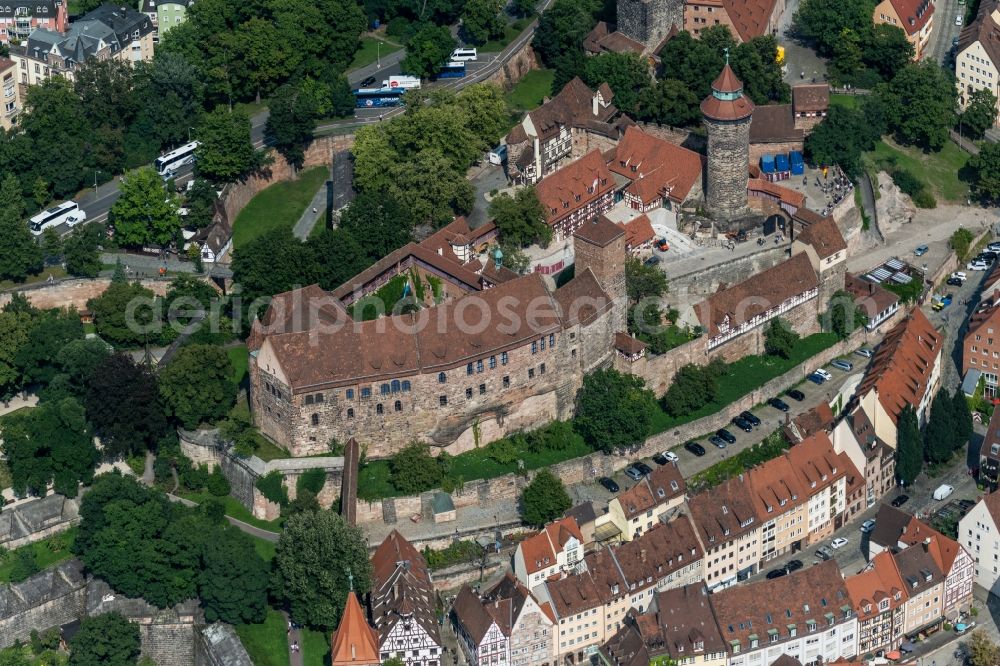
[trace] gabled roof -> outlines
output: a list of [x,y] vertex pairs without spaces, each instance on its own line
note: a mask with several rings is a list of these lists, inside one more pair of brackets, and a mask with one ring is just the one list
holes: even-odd
[[786,456],[780,456],[747,471],[748,484],[759,520],[764,523],[808,501],[809,494],[794,471],[791,464]]
[[944,583],[945,576],[930,551],[930,543],[907,548],[894,554],[894,558],[901,577],[905,584],[909,595],[914,596],[928,589]]
[[343,615],[338,628],[334,633],[332,644],[332,665],[337,666],[354,664],[363,665],[380,664],[381,661],[375,633],[367,623],[364,613],[353,590],[348,593]]
[[856,391],[856,395],[864,396],[871,390],[877,390],[879,399],[894,424],[905,405],[919,405],[928,389],[932,371],[943,344],[943,338],[918,307],[887,333],[872,359],[864,378]]
[[602,214],[590,221],[581,225],[579,229],[574,233],[575,238],[579,238],[599,247],[605,247],[615,240],[621,237],[625,232],[622,228],[610,221],[606,216]]
[[435,593],[429,571],[423,557],[397,530],[393,530],[378,547],[372,557],[373,572],[371,598],[371,614],[380,647],[396,625],[402,621],[415,621],[436,644],[440,645],[439,631],[435,611]]
[[614,181],[599,150],[593,150],[582,158],[552,173],[538,183],[536,187],[536,192],[545,212],[548,224],[553,225],[565,217],[611,191],[614,187]]
[[704,553],[694,531],[694,527],[687,515],[682,515],[666,523],[657,522],[653,527],[645,531],[637,538],[601,552],[610,552],[615,562],[629,586],[635,585],[637,589],[656,585],[658,581],[702,558]]
[[[608,123],[618,112],[617,108],[610,103],[610,97],[604,97],[604,105],[598,103],[597,114],[593,113],[595,91],[591,90],[579,77],[574,77],[551,99],[527,114],[529,119],[540,139],[545,140],[558,133],[561,126],[580,127],[591,124],[596,121],[600,123]],[[518,124],[507,137],[507,144],[516,144],[528,139],[522,124]]]
[[904,604],[909,597],[892,554],[884,550],[873,558],[866,570],[845,580],[858,620],[863,622],[879,615],[884,611],[879,608],[880,601],[888,601],[888,610],[892,610]]
[[665,504],[678,497],[683,497],[686,491],[686,483],[675,462],[656,468],[649,476],[643,478],[632,487],[622,492],[611,501],[619,503],[626,519],[631,519],[644,514],[650,509]]
[[758,528],[760,524],[756,520],[756,514],[749,487],[745,482],[745,474],[726,481],[710,490],[699,493],[688,500],[688,505],[694,522],[705,548],[710,549],[738,538],[744,534]]
[[840,252],[846,251],[847,245],[837,225],[832,216],[828,215],[818,222],[799,228],[796,240],[813,247],[820,259],[824,259]]
[[833,426],[834,419],[832,411],[828,403],[824,401],[792,419],[789,426],[785,428],[786,435],[790,435],[793,442],[797,443],[810,436],[820,432],[829,430]]
[[912,518],[911,514],[894,507],[887,503],[881,503],[875,519],[875,527],[869,535],[869,542],[887,548],[897,548],[901,536]]
[[770,104],[754,108],[750,130],[750,143],[777,143],[803,141],[803,129],[796,128],[791,104]]
[[711,337],[720,334],[720,325],[727,321],[729,329],[733,329],[787,300],[818,287],[818,278],[808,258],[803,252],[785,261],[754,275],[742,282],[727,288],[721,289],[695,306],[699,320]]
[[[497,622],[488,609],[491,604],[484,604],[467,584],[462,586],[452,605],[452,615],[478,647],[480,645],[492,626]],[[508,629],[504,634],[509,637],[509,622]],[[499,600],[496,607],[499,609]]]
[[832,485],[841,478],[858,475],[856,470],[845,453],[837,454],[827,433],[821,431],[808,437],[785,452],[784,456],[788,459],[805,492],[812,495],[824,488]]
[[528,576],[529,575],[557,565],[557,553],[562,552],[567,541],[572,537],[582,544],[584,539],[574,518],[570,517],[564,517],[548,524],[539,533],[522,541],[518,546],[523,558]]
[[900,21],[898,26],[911,36],[919,32],[930,20],[934,13],[935,5],[931,0],[889,0]]
[[845,274],[845,290],[853,295],[857,306],[865,311],[870,319],[892,307],[892,305],[899,302],[899,298],[895,293],[891,292],[879,285],[851,274]]
[[741,41],[746,42],[754,38],[767,34],[767,26],[775,8],[776,0],[721,0]]
[[668,197],[677,204],[686,201],[694,184],[701,181],[703,166],[703,157],[697,153],[646,133],[636,126],[629,126],[614,150],[613,156],[608,165],[611,171],[632,181],[625,190],[647,204],[661,197]]
[[[677,659],[692,655],[717,653],[724,652],[726,648],[711,605],[711,598],[703,582],[700,582],[660,592],[656,596],[656,616],[666,647],[672,658]],[[699,642],[704,648],[700,651],[695,649]]]
[[801,84],[792,86],[792,105],[795,113],[815,113],[828,111],[829,105],[829,100],[830,88],[828,83],[821,83],[817,84]]
[[770,196],[796,209],[800,210],[804,209],[806,198],[803,194],[797,191],[757,177],[748,178],[747,188],[749,193],[758,193]]
[[557,619],[564,618],[592,609],[602,607],[605,603],[598,591],[597,586],[589,571],[585,571],[580,574],[572,575],[550,580],[545,583]]
[[637,248],[654,240],[656,236],[648,216],[644,213],[627,222],[617,224],[618,226],[626,232],[626,245],[630,248]]

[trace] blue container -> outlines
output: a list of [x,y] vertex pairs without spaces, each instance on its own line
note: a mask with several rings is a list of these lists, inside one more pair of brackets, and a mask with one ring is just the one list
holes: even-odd
[[804,175],[804,163],[801,161],[798,162],[792,161],[791,166],[791,175]]
[[801,151],[790,151],[789,155],[790,161],[793,166],[797,163],[803,163],[803,156]]
[[760,168],[763,173],[773,173],[775,168],[774,162],[774,158],[771,154],[766,154],[761,156],[760,161]]
[[785,172],[789,170],[789,163],[788,156],[784,154],[779,154],[775,156],[775,170],[778,172]]

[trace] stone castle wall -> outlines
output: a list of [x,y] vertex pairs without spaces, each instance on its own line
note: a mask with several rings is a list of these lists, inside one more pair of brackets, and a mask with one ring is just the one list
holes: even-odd
[[484,82],[495,84],[507,91],[511,90],[529,71],[539,68],[537,57],[531,46],[531,39],[525,41],[523,46],[507,60],[499,70],[487,78]]
[[743,120],[734,122],[725,122],[710,120],[705,121],[708,132],[707,190],[706,195],[707,208],[713,215],[721,220],[734,220],[747,215],[747,166],[749,159],[749,139],[750,117]]
[[[16,288],[0,293],[0,308],[11,300],[13,292],[21,292],[37,309],[48,309],[60,307],[74,307],[78,310],[86,309],[87,300],[102,295],[111,283],[111,278],[69,278],[49,283],[45,282]],[[157,295],[164,296],[169,286],[170,280],[153,278],[139,280],[140,284]]]
[[791,151],[803,151],[804,141],[800,141],[757,143],[750,144],[749,151],[749,162],[755,165],[759,165],[760,157],[766,154],[772,155],[781,154],[787,154]]
[[684,14],[684,0],[617,0],[617,29],[629,37],[644,44],[648,50],[652,50],[663,41],[674,25],[679,30],[683,30]]

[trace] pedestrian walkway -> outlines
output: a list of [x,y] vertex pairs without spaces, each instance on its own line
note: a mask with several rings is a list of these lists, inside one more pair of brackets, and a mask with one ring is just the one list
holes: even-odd
[[293,235],[297,238],[303,241],[307,240],[316,224],[321,221],[325,221],[327,206],[327,181],[324,181],[296,223],[293,229]]
[[302,666],[303,662],[303,658],[301,650],[302,642],[301,631],[299,627],[291,623],[290,619],[286,611],[281,611],[288,628],[287,634],[287,638],[289,653],[289,660],[290,666]]
[[2,416],[20,409],[28,407],[34,407],[38,401],[37,395],[29,395],[26,397],[16,396],[8,401],[0,402],[0,416]]

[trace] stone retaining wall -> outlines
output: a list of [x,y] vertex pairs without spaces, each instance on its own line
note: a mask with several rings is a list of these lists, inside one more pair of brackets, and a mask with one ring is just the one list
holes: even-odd
[[[85,309],[87,301],[103,294],[111,282],[111,278],[67,278],[50,282],[43,282],[10,289],[0,294],[0,309],[10,301],[14,292],[22,293],[37,309],[46,309],[72,306],[79,310]],[[170,283],[170,279],[153,279],[138,280],[142,286],[161,296],[165,295]]]

